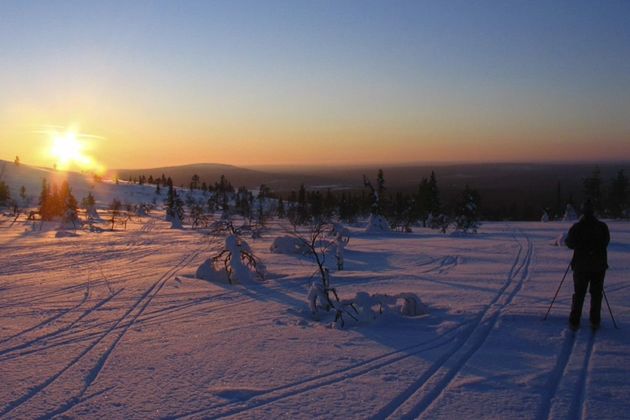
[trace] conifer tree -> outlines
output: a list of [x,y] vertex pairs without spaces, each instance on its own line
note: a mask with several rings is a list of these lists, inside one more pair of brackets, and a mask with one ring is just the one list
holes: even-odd
[[9,187],[4,181],[0,180],[0,206],[3,206],[8,205],[11,199],[11,196]]
[[601,212],[602,209],[601,172],[598,166],[593,171],[590,177],[585,178],[583,182],[583,188],[584,194],[586,198],[590,199],[596,212]]
[[609,208],[611,216],[616,218],[620,218],[624,216],[624,212],[626,211],[629,204],[628,195],[628,191],[629,183],[628,179],[624,174],[624,170],[619,170],[616,177],[612,179],[610,186],[609,200]]
[[480,201],[480,196],[478,192],[467,185],[462,193],[456,209],[456,215],[455,219],[456,229],[466,232],[470,231],[476,233],[478,228],[480,225],[480,211],[479,207]]

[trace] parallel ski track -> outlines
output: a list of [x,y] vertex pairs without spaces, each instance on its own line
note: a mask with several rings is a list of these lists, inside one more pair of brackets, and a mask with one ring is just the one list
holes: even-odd
[[[56,338],[60,336],[64,333],[72,330],[74,326],[78,324],[83,319],[106,304],[125,289],[121,289],[109,295],[81,313],[77,318],[70,323],[53,331],[37,337],[30,340],[8,348],[0,350],[0,363],[5,360],[4,356],[18,351],[23,349],[30,348]],[[9,338],[14,338],[29,331],[26,330]],[[73,310],[72,308],[67,311]],[[30,329],[36,329],[34,327]]]
[[194,417],[213,418],[220,418],[243,413],[256,408],[288,398],[293,397],[330,385],[338,383],[370,373],[378,369],[394,364],[423,352],[439,348],[455,340],[457,336],[456,332],[467,324],[461,324],[438,336],[426,341],[380,355],[343,368],[321,374],[302,380],[261,391],[245,401],[221,403],[191,412],[167,417],[175,419]]
[[[536,416],[537,420],[545,420],[550,418],[559,389],[562,378],[568,377],[567,372],[571,359],[577,356],[574,351],[578,341],[577,332],[569,332],[566,336],[557,359],[556,364],[551,372],[549,380],[543,394],[543,399]],[[575,389],[569,407],[569,412],[565,413],[567,418],[576,419],[582,419],[584,412],[584,407],[586,396],[586,386],[591,358],[593,351],[596,334],[590,333],[586,349],[581,364],[579,376],[575,384]]]
[[580,376],[576,384],[576,388],[575,397],[572,402],[568,416],[568,418],[581,420],[583,418],[585,407],[587,378],[589,374],[589,368],[594,346],[595,338],[596,333],[591,333],[580,372]]
[[[398,409],[416,393],[424,390],[424,384],[436,374],[450,358],[463,347],[472,347],[457,362],[456,367],[450,371],[432,391],[430,403],[439,396],[470,358],[484,343],[502,310],[508,306],[519,291],[528,275],[533,251],[533,243],[527,237],[525,256],[521,258],[524,248],[523,244],[515,238],[519,246],[516,258],[510,270],[506,281],[490,304],[486,308],[470,325],[462,324],[434,339],[375,357],[348,367],[300,381],[280,386],[256,393],[246,401],[228,402],[187,413],[168,417],[176,419],[194,417],[204,417],[219,418],[237,415],[246,415],[250,410],[288,398],[293,397],[330,385],[371,373],[375,370],[394,364],[423,352],[438,348],[455,342],[445,356],[441,357],[413,386],[387,406],[390,412],[384,415],[381,411],[374,417],[381,418],[393,413]],[[512,290],[506,297],[506,292],[519,274],[520,276]],[[460,335],[452,333],[465,327],[468,327]],[[498,303],[502,296],[506,299],[504,303]],[[413,409],[425,408],[419,404]],[[490,309],[497,306],[491,314]],[[470,340],[474,335],[476,340]]]
[[525,237],[525,245],[516,239],[519,245],[519,250],[505,282],[495,297],[478,316],[476,321],[457,339],[455,344],[441,357],[415,382],[377,413],[373,418],[417,418],[428,412],[441,397],[452,381],[461,371],[473,355],[482,347],[498,320],[503,310],[509,306],[522,287],[529,274],[529,269],[533,253],[533,244],[529,238]]
[[47,414],[45,417],[51,417],[58,412],[67,411],[81,400],[92,383],[96,380],[111,354],[125,334],[134,322],[145,310],[152,300],[159,292],[168,280],[175,276],[178,272],[194,260],[203,250],[198,250],[187,255],[171,268],[150,286],[117,321],[81,352],[59,371],[42,382],[34,386],[22,396],[8,403],[0,412],[0,417],[5,416],[25,404],[63,376],[68,370],[78,365],[85,356],[89,353],[102,341],[113,333],[120,324],[131,316],[130,321],[118,334],[104,352],[100,356],[96,363],[92,366],[84,377],[84,385],[78,394],[70,399],[60,407]]

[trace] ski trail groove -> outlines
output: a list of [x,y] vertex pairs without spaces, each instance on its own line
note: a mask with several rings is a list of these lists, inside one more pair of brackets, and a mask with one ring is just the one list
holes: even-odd
[[553,397],[556,395],[561,380],[564,375],[568,365],[569,360],[575,346],[575,332],[570,331],[565,338],[559,355],[557,359],[556,364],[551,373],[546,389],[543,401],[535,418],[539,420],[548,419],[551,411]]
[[[455,332],[461,328],[463,324],[449,330],[443,334],[426,341],[397,350],[382,354],[346,367],[318,375],[302,380],[261,391],[255,394],[246,401],[230,402],[218,404],[188,413],[172,416],[168,418],[184,418],[195,416],[218,418],[239,414],[283,399],[292,397],[333,384],[371,373],[376,369],[391,365],[425,351],[441,347],[453,341],[456,336]],[[223,410],[216,413],[209,413],[213,410]]]
[[580,375],[576,385],[575,397],[572,401],[569,413],[568,418],[581,420],[583,418],[585,406],[587,381],[589,372],[589,367],[594,345],[595,333],[591,333],[580,372]]
[[[0,344],[3,344],[14,339],[41,328],[44,326],[53,322],[68,314],[82,306],[87,300],[89,295],[85,293],[82,299],[79,303],[72,307],[63,310],[59,313],[41,322],[34,326],[28,328],[20,332],[6,338],[2,340],[0,340]],[[0,354],[4,354],[1,350]]]
[[[484,344],[504,309],[508,307],[520,290],[528,276],[533,250],[533,244],[529,238],[525,236],[526,246],[515,238],[519,246],[518,252],[504,284],[490,303],[477,317],[477,321],[470,326],[451,349],[436,361],[424,374],[397,397],[379,411],[373,418],[385,418],[390,417],[401,418],[416,418],[429,411],[446,390],[451,382],[464,367],[468,361]],[[525,255],[521,257],[525,248]],[[507,293],[511,286],[511,292]]]
[[[136,319],[146,308],[148,303],[141,305],[147,299],[149,303],[168,280],[174,276],[179,270],[191,262],[202,251],[199,250],[185,256],[175,266],[171,268],[149,287],[116,322],[76,356],[70,360],[70,362],[60,370],[42,382],[32,387],[24,394],[20,397],[6,404],[4,408],[0,411],[0,417],[4,416],[26,403],[56,381],[70,369],[75,366],[102,341],[114,331],[118,325],[122,323],[135,309],[140,308],[139,313],[132,319]],[[97,364],[90,369],[84,380],[84,386],[79,394],[79,398],[83,396],[91,383],[93,383],[104,366],[109,356],[128,328],[125,328],[103,354],[99,358]],[[74,406],[78,401],[78,397],[73,397],[61,407],[67,408],[69,404]]]
[[[84,318],[100,308],[107,303],[125,289],[121,289],[98,302],[92,307],[87,309],[76,319],[69,324],[51,332],[15,346],[0,351],[0,356],[38,344],[47,339],[54,338],[65,332],[70,330],[79,322]],[[7,359],[0,359],[1,362]]]

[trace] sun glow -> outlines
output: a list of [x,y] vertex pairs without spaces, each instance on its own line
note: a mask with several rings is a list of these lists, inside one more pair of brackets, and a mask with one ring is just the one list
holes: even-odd
[[55,168],[62,170],[78,169],[101,174],[106,169],[94,159],[89,153],[89,140],[99,137],[82,134],[74,130],[69,130],[65,132],[60,132],[56,131],[48,133],[51,140],[51,145],[49,151],[50,156],[55,159]]

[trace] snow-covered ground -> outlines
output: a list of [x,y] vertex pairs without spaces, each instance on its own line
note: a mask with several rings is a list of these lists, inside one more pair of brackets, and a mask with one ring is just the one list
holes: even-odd
[[360,226],[350,228],[351,239],[345,250],[345,271],[337,271],[330,257],[331,281],[343,298],[353,298],[357,292],[388,294],[415,293],[429,309],[426,315],[411,317],[389,314],[370,322],[348,322],[344,329],[330,328],[329,322],[312,320],[306,298],[310,279],[317,266],[306,256],[271,253],[273,238],[287,234],[285,227],[274,221],[259,239],[247,239],[254,253],[267,267],[265,282],[236,285],[214,283],[194,278],[197,267],[223,245],[194,229],[174,230],[157,210],[148,216],[134,218],[124,230],[97,232],[77,231],[77,236],[56,237],[55,230],[32,230],[24,221],[0,220],[0,418],[30,418],[60,416],[98,418],[211,418],[233,416],[243,418],[404,418],[627,418],[630,408],[630,334],[630,223],[610,222],[612,241],[605,289],[620,330],[614,328],[605,305],[602,328],[594,335],[586,325],[573,335],[566,327],[571,295],[571,280],[568,276],[547,321],[542,320],[571,256],[569,251],[553,244],[569,223],[485,223],[477,235],[454,237],[419,228],[415,233],[368,233]]
[[[565,328],[573,289],[568,275],[547,321],[543,318],[570,259],[570,251],[557,245],[572,222],[536,223],[484,223],[477,235],[455,236],[418,228],[412,234],[381,231],[366,233],[366,222],[348,228],[350,239],[343,252],[344,270],[338,272],[334,247],[327,258],[332,284],[344,300],[362,294],[418,296],[422,315],[408,317],[391,310],[373,320],[354,321],[347,315],[344,329],[331,328],[332,315],[313,319],[306,301],[312,279],[318,279],[317,267],[310,257],[290,252],[294,247],[271,247],[277,237],[291,240],[291,227],[273,220],[257,239],[244,237],[265,273],[263,282],[253,275],[243,284],[214,283],[194,277],[200,265],[223,250],[225,239],[208,236],[204,230],[172,229],[160,206],[166,194],[157,195],[154,186],[94,182],[90,177],[4,163],[1,172],[15,199],[22,184],[35,205],[43,177],[56,184],[67,176],[78,200],[92,192],[103,217],[100,230],[58,231],[59,222],[33,226],[25,217],[0,216],[0,418],[76,417],[137,418],[279,418],[408,418],[627,418],[630,411],[630,336],[625,332],[630,322],[630,223],[611,222],[610,267],[604,287],[620,329],[615,329],[605,305],[602,328],[594,336],[587,325],[588,298],[583,326],[576,334]],[[106,208],[115,199],[127,204],[157,203],[157,209],[109,232]],[[207,200],[199,191],[195,199]]]

